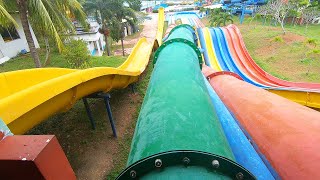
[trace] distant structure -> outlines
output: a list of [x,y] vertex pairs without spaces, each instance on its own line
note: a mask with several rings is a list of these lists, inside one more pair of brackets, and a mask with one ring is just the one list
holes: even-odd
[[[96,20],[96,19],[92,17],[88,17],[87,21],[89,25],[87,29],[83,27],[75,21],[74,20],[74,25],[76,30],[76,34],[70,34],[69,36],[74,39],[79,40],[79,39],[84,41],[87,43],[87,47],[90,55],[93,56],[102,56],[106,45],[105,40],[104,34],[100,34],[99,30],[101,26],[100,25]],[[134,28],[129,25],[127,25],[124,29],[124,33],[123,33],[125,37],[132,34],[133,33],[133,29]],[[123,20],[124,23],[126,23],[126,20]]]
[[249,14],[251,15],[256,12],[257,7],[263,5],[267,3],[267,0],[221,0],[221,4],[223,4],[222,8],[227,10],[231,10],[231,13],[234,14],[240,14],[240,23],[242,24],[245,14]]
[[[16,56],[20,53],[26,53],[30,51],[22,26],[20,18],[18,14],[11,14],[14,19],[15,19],[19,26],[18,27],[6,28],[0,26],[0,64],[1,64],[7,61]],[[36,37],[31,26],[30,27],[31,33],[34,40],[35,45],[36,49],[40,47]]]
[[104,35],[99,32],[100,25],[99,24],[96,20],[92,18],[88,18],[89,26],[91,28],[87,29],[83,28],[80,24],[75,21],[74,24],[76,31],[76,33],[74,34],[68,35],[72,38],[78,40],[82,40],[86,42],[88,50],[91,56],[102,56],[106,44],[104,39]]

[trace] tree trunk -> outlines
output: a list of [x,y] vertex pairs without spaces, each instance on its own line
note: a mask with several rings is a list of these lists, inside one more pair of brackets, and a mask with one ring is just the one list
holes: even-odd
[[286,18],[282,18],[282,21],[280,22],[282,30],[283,30],[283,34],[287,34],[286,33],[284,26],[284,19]]
[[121,44],[122,48],[123,56],[125,56],[124,46],[123,41],[123,37],[121,37]]
[[292,20],[291,25],[295,25],[294,24],[295,17],[292,17]]
[[110,50],[108,41],[108,37],[105,33],[105,41],[106,45],[105,50],[106,51],[108,56],[110,56]]
[[36,49],[34,41],[32,37],[31,31],[30,31],[28,18],[27,11],[27,4],[26,0],[16,0],[18,7],[19,12],[22,25],[26,38],[31,54],[32,57],[34,61],[36,67],[39,68],[41,67],[41,64],[39,56]]
[[44,36],[44,38],[46,49],[46,54],[44,66],[48,66],[46,65],[50,64],[51,57],[50,54],[51,51],[48,37],[46,36]]

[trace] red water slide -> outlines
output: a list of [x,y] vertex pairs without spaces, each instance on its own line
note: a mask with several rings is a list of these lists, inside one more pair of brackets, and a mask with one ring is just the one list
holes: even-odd
[[320,88],[320,84],[318,83],[291,82],[279,79],[269,74],[259,67],[252,58],[249,54],[246,48],[239,29],[234,25],[229,25],[228,27],[224,28],[222,28],[226,37],[229,48],[232,55],[237,65],[248,75],[252,78],[265,85],[270,86],[278,87],[280,86],[285,87],[298,88],[311,89],[315,89],[319,90]]
[[228,74],[216,74],[211,68],[203,67],[203,72],[210,79],[209,82],[224,103],[248,133],[257,146],[259,151],[264,155],[274,168],[282,179],[320,179],[320,152],[320,113],[316,111],[298,104],[279,96],[240,80],[233,76]]

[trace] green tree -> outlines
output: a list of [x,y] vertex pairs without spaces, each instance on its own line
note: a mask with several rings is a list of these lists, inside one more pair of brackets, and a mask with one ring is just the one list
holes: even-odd
[[[111,31],[110,32],[111,37],[116,41],[122,40],[121,41],[123,56],[125,55],[123,42],[124,34],[124,27],[126,27],[129,25],[133,27],[135,32],[135,28],[134,28],[137,21],[137,19],[134,11],[130,8],[125,7],[124,4],[125,0],[110,0],[110,10],[112,13],[112,20],[109,22],[113,24],[112,25],[113,30]],[[117,31],[118,31],[118,33],[114,32]]]
[[36,67],[38,68],[42,66],[40,60],[37,50],[36,50],[34,41],[32,37],[29,25],[31,21],[36,22],[33,26],[41,26],[42,29],[55,40],[56,43],[60,52],[63,48],[63,44],[54,23],[57,20],[52,20],[61,14],[61,18],[67,18],[65,13],[69,13],[69,15],[80,15],[84,17],[85,15],[82,10],[81,4],[76,0],[14,0],[16,1],[10,0],[3,0],[5,5],[12,11],[19,11],[19,13],[22,25],[27,41],[28,45]]
[[0,22],[1,26],[9,26],[13,23],[16,26],[18,26],[16,22],[12,16],[7,12],[5,4],[4,5],[3,0],[0,0]]
[[[121,24],[120,28],[121,33],[120,38],[122,47],[123,55],[124,57],[125,55],[123,42],[124,34],[124,27],[127,27],[128,30],[128,25],[130,25],[134,30],[135,33],[136,31],[135,27],[137,22],[137,18],[134,11],[130,8],[125,7],[124,8],[123,3],[119,7],[120,10],[114,12],[117,19]],[[121,2],[122,1],[117,1],[117,3]],[[125,20],[127,22],[122,22]],[[117,0],[112,0],[115,1]]]
[[64,57],[68,62],[72,68],[80,68],[85,67],[90,58],[90,56],[88,53],[88,51],[86,43],[82,40],[72,40],[68,42],[62,52],[62,53]]
[[99,23],[102,25],[100,31],[100,33],[104,34],[106,45],[106,46],[105,50],[108,56],[110,56],[110,49],[108,40],[109,32],[109,22],[111,21],[113,14],[111,10],[112,5],[110,1],[108,0],[88,0],[83,4],[85,11],[89,14],[90,14],[94,15],[98,23]]
[[126,1],[129,5],[130,8],[136,11],[140,11],[142,4],[141,5],[141,0],[126,0]]
[[220,8],[216,8],[218,9],[214,9],[210,10],[209,15],[209,21],[211,26],[215,26],[217,27],[221,26],[225,26],[230,23],[231,25],[233,22],[232,15],[227,12],[224,11]]
[[108,55],[110,55],[110,49],[108,46],[108,36],[110,35],[113,40],[117,41],[121,40],[122,48],[124,55],[124,51],[123,40],[124,36],[123,32],[125,27],[129,25],[133,27],[136,32],[135,26],[137,19],[134,10],[130,8],[124,6],[124,4],[128,0],[89,0],[84,3],[85,10],[89,13],[94,15],[98,21],[101,16],[101,22],[102,26],[101,31],[105,36],[106,44],[106,50]]
[[[47,7],[52,9],[52,11],[48,11],[49,14],[56,30],[59,34],[64,34],[73,33],[75,32],[74,27],[72,23],[71,18],[75,19],[80,22],[83,26],[87,25],[86,18],[82,10],[78,10],[82,8],[80,7],[79,7],[75,9],[70,9],[70,8],[66,11],[64,7],[59,7],[59,4],[54,0],[50,0],[51,2],[50,6]],[[50,44],[52,37],[56,37],[55,36],[52,32],[47,30],[44,26],[39,26],[39,20],[40,21],[38,17],[34,17],[30,18],[31,25],[33,25],[33,29],[37,32],[38,36],[40,36],[44,39],[46,52],[45,60],[43,66],[47,66],[50,62],[50,53],[51,51]],[[62,43],[62,41],[54,41],[53,39],[53,43],[54,42]],[[62,9],[59,11],[54,11],[54,9]],[[63,44],[60,45],[63,46]]]

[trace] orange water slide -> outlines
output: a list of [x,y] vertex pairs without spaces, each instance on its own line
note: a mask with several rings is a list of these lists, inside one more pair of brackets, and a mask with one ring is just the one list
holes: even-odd
[[282,179],[320,179],[320,156],[319,152],[320,148],[320,113],[316,111],[298,104],[279,96],[240,80],[231,75],[221,74],[215,74],[211,68],[205,67],[203,69],[204,74],[210,78],[209,82],[224,103],[240,123],[243,129],[248,132],[249,136],[256,144],[258,149],[272,165]]

